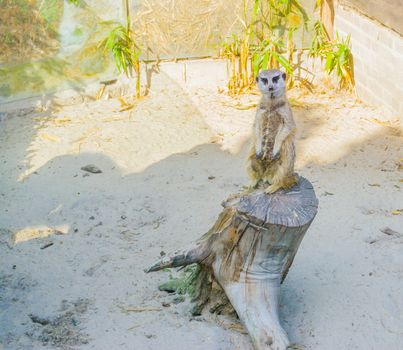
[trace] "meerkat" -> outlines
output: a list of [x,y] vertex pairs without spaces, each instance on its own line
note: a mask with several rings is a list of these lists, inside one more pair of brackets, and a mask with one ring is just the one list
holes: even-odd
[[255,188],[262,184],[266,186],[265,193],[273,193],[282,188],[286,189],[291,187],[298,182],[298,175],[294,173],[295,153],[294,139],[296,130],[295,124],[289,102],[286,96],[286,74],[278,70],[273,69],[261,71],[256,79],[257,85],[262,94],[261,100],[257,108],[255,119],[251,150],[248,159],[248,173],[252,180],[251,188]]

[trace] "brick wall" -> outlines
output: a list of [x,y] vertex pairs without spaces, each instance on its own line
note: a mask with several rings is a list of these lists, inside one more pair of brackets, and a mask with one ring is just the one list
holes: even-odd
[[354,59],[354,70],[357,92],[360,99],[372,105],[379,106],[383,108],[391,117],[399,117],[402,122],[403,110],[403,37],[396,32],[365,16],[353,9],[337,4],[335,10],[334,27],[343,37],[351,33],[351,42]]

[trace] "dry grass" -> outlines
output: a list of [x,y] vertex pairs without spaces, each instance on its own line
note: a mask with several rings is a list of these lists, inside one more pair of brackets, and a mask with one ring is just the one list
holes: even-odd
[[2,0],[1,4],[0,19],[0,62],[32,60],[32,59],[41,58],[57,51],[59,47],[56,33],[51,29],[45,19],[41,16],[40,11],[36,5],[35,1]]
[[167,1],[143,0],[133,13],[135,13],[132,23],[136,36],[145,48],[149,48],[149,54],[153,57],[168,58],[193,57],[209,55],[226,36],[233,32],[242,1],[238,0],[232,1],[230,7],[227,0],[210,1],[206,0],[171,0]]

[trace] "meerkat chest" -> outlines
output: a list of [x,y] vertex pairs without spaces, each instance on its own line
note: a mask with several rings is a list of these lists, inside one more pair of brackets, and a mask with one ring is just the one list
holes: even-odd
[[265,116],[262,121],[262,129],[263,137],[266,149],[267,148],[272,149],[274,145],[275,138],[280,127],[282,123],[282,118],[280,114],[276,111],[268,111],[265,115]]

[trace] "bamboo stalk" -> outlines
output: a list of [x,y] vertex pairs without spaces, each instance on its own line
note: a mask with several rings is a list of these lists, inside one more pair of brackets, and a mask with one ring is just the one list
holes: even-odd
[[140,63],[137,57],[134,62],[134,66],[136,77],[136,98],[139,98],[140,96]]

